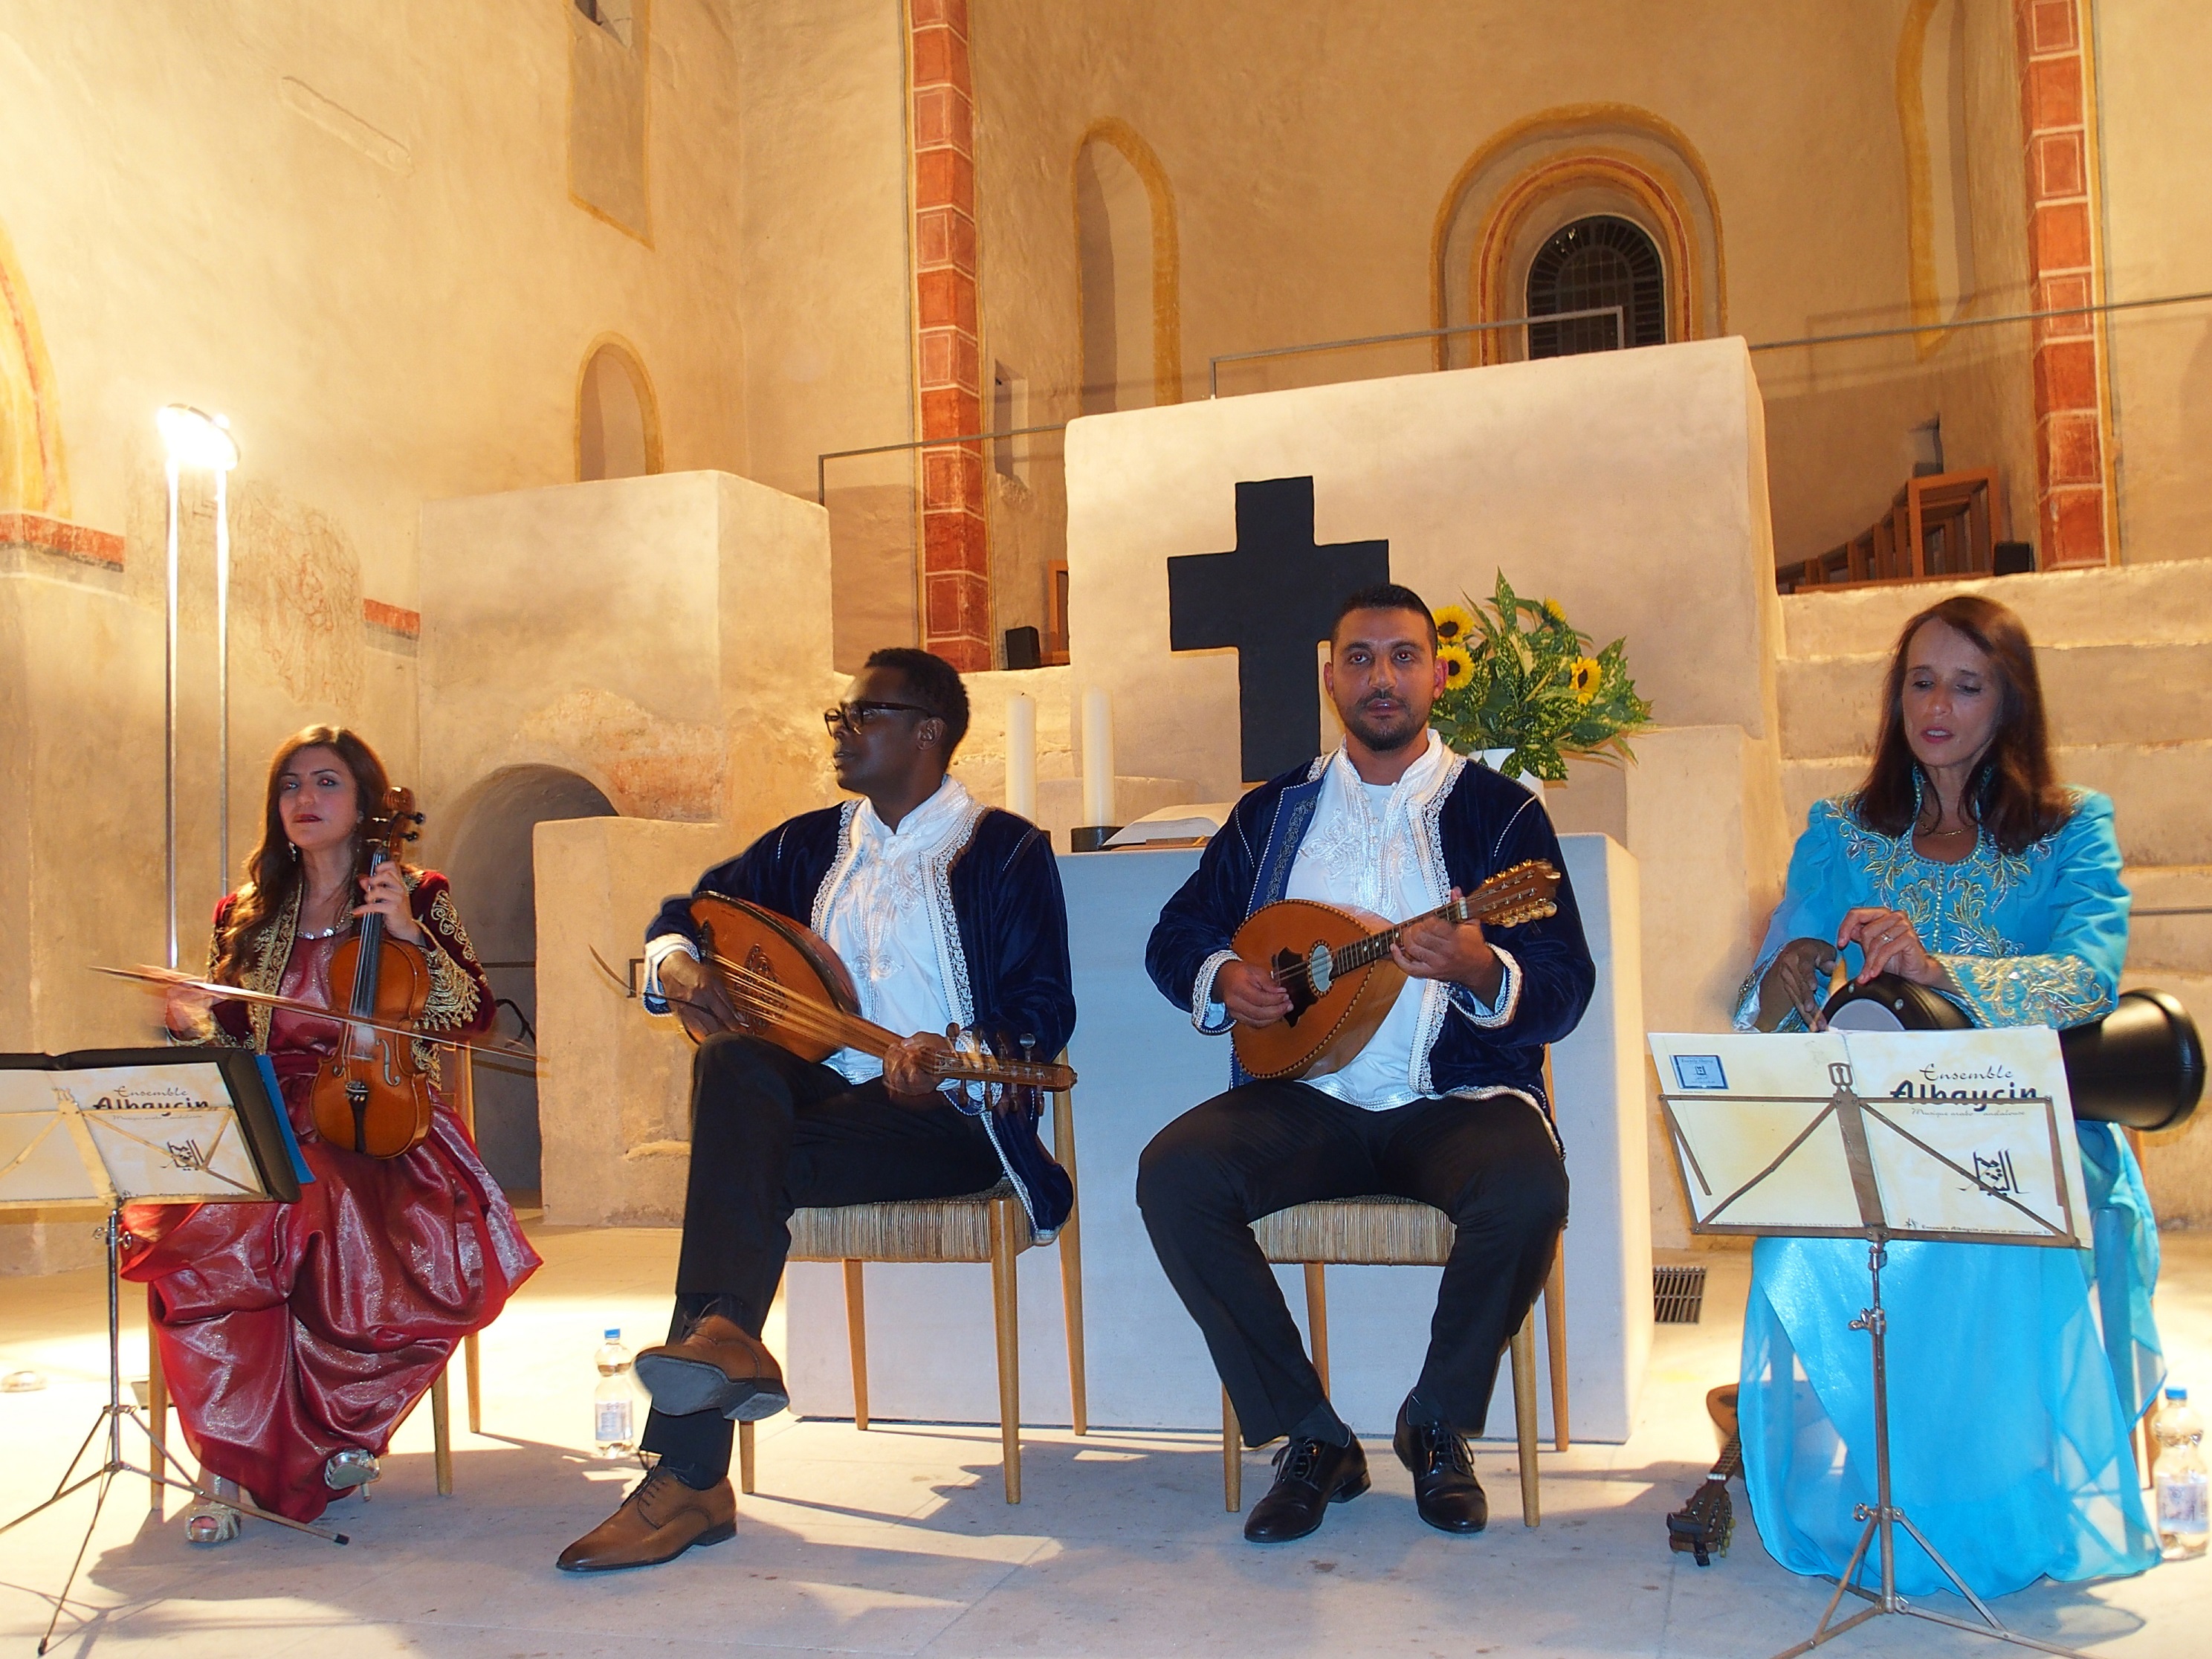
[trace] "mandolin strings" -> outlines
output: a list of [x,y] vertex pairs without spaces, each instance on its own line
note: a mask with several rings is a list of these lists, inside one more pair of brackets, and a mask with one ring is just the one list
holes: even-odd
[[[1331,980],[1378,961],[1389,954],[1404,929],[1419,922],[1449,916],[1455,921],[1499,920],[1500,925],[1516,925],[1556,914],[1556,905],[1539,890],[1544,877],[1558,878],[1547,861],[1533,860],[1491,877],[1475,891],[1330,952]],[[1311,959],[1302,956],[1286,970],[1273,970],[1268,976],[1285,989],[1301,988],[1317,999],[1322,994],[1313,987]]]

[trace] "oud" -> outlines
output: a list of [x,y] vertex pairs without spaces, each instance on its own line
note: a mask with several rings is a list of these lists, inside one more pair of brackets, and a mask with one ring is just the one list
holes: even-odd
[[1285,1018],[1263,1027],[1237,1024],[1231,1036],[1238,1063],[1246,1073],[1259,1079],[1323,1075],[1342,1069],[1365,1047],[1390,1010],[1407,977],[1390,956],[1403,930],[1430,919],[1511,927],[1555,915],[1559,872],[1546,860],[1528,860],[1501,872],[1465,896],[1397,925],[1363,910],[1304,899],[1283,900],[1264,907],[1249,918],[1232,939],[1232,950],[1247,966],[1275,980],[1289,994],[1292,1006]]
[[[840,1048],[852,1048],[880,1059],[903,1038],[861,1016],[849,973],[828,942],[800,923],[757,905],[712,895],[694,899],[690,912],[706,942],[705,956],[747,1029],[805,1060],[818,1063]],[[1074,1085],[1073,1070],[1055,1062],[1000,1057],[980,1047],[972,1033],[951,1051],[932,1051],[925,1063],[939,1078],[1061,1091]]]

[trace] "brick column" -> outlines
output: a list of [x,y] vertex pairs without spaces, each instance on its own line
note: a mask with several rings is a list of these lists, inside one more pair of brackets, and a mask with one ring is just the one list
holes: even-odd
[[[920,436],[925,440],[982,431],[972,94],[967,0],[909,0],[917,391]],[[921,451],[922,643],[965,672],[994,666],[982,446],[969,444]]]
[[[2041,311],[2091,305],[2102,300],[2093,191],[2094,170],[2086,0],[2014,0],[2021,64],[2029,222],[2030,310]],[[2099,318],[2084,314],[2032,324],[2038,471],[2039,564],[2043,568],[2107,563],[2112,532],[2104,333]]]

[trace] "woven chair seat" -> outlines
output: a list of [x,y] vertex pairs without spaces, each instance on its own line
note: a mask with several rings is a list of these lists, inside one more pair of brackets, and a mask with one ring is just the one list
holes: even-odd
[[[971,1194],[940,1199],[885,1201],[796,1210],[790,1218],[791,1260],[902,1262],[988,1262],[991,1261],[990,1210],[994,1201],[1015,1198],[1012,1183],[1003,1180],[994,1188]],[[1015,1249],[1028,1249],[1033,1243],[1026,1217],[1016,1205]]]
[[1284,1264],[1313,1262],[1334,1265],[1443,1265],[1455,1241],[1455,1228],[1444,1212],[1418,1200],[1391,1194],[1304,1202],[1259,1218],[1250,1224],[1267,1261]]

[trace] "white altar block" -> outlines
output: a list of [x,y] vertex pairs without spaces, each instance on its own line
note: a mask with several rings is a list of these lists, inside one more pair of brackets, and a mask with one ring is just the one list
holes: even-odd
[[[1197,866],[1197,849],[1062,856],[1079,1015],[1070,1060],[1081,1075],[1075,1098],[1091,1421],[1102,1428],[1218,1428],[1220,1386],[1199,1334],[1158,1266],[1133,1199],[1138,1157],[1158,1128],[1229,1084],[1228,1039],[1204,1036],[1152,987],[1143,969],[1144,947],[1163,903]],[[1630,1433],[1649,1354],[1652,1309],[1636,860],[1608,836],[1565,836],[1562,846],[1597,969],[1597,992],[1578,1030],[1553,1050],[1558,1118],[1571,1182],[1571,1219],[1565,1236],[1571,1426],[1577,1438],[1618,1443]],[[887,1419],[988,1423],[997,1417],[988,1266],[886,1264],[866,1270],[872,1416]],[[1346,1266],[1328,1272],[1333,1395],[1338,1411],[1362,1433],[1386,1436],[1421,1365],[1440,1269]],[[808,1417],[849,1417],[852,1408],[842,1279],[835,1264],[792,1264],[787,1276],[787,1376],[794,1413]],[[1057,1249],[1045,1246],[1019,1258],[1021,1380],[1025,1424],[1066,1425],[1071,1419]],[[1512,1437],[1510,1387],[1503,1364],[1486,1435]],[[1297,1268],[1277,1269],[1293,1314],[1304,1323],[1303,1282]],[[1548,1377],[1539,1392],[1549,1434]]]

